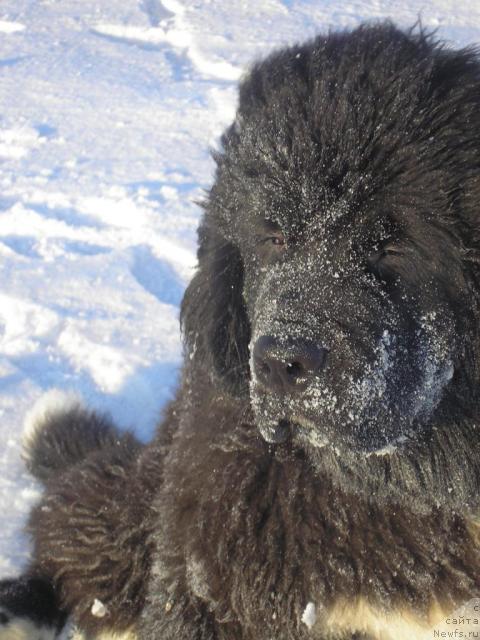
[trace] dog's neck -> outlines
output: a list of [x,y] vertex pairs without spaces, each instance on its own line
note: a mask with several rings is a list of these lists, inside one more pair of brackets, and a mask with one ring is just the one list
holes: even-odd
[[316,452],[308,452],[313,466],[319,473],[326,474],[346,492],[373,498],[378,503],[387,504],[391,502],[404,503],[422,513],[429,513],[432,508],[439,507],[463,513],[476,514],[480,511],[480,449],[479,426],[476,422],[451,423],[432,427],[416,438],[412,438],[383,451],[369,454],[346,451],[342,452],[326,447]]

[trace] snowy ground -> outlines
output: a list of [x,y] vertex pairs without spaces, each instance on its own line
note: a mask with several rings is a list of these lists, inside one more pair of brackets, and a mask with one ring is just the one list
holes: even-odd
[[277,46],[307,38],[323,28],[354,26],[362,20],[389,16],[408,27],[421,15],[424,25],[439,28],[439,34],[458,46],[480,41],[480,3],[476,0],[427,0],[423,3],[407,0],[207,0],[0,0],[0,549],[0,576],[19,572],[28,554],[28,542],[21,532],[30,505],[39,497],[39,486],[24,472],[19,453],[24,415],[41,394],[52,387],[77,390],[93,405],[110,412],[121,425],[133,427],[146,439],[175,382],[181,351],[177,321],[179,300],[195,264],[195,230],[200,212],[194,203],[211,181],[213,165],[208,153],[235,112],[237,80],[253,58]]

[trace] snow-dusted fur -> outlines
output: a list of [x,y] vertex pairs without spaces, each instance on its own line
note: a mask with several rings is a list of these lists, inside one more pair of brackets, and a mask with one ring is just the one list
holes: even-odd
[[36,437],[38,432],[44,428],[49,426],[49,419],[52,414],[62,414],[83,406],[83,401],[81,396],[72,391],[68,392],[54,388],[40,396],[33,406],[26,414],[23,427],[23,432],[24,448],[28,450],[30,441]]
[[477,515],[480,505],[479,370],[480,162],[480,63],[474,50],[451,51],[420,30],[404,33],[387,23],[319,37],[304,45],[285,49],[256,64],[241,84],[236,120],[223,137],[214,184],[206,199],[199,235],[198,270],[184,297],[181,314],[187,352],[181,385],[152,442],[142,447],[130,435],[120,436],[107,420],[77,405],[47,416],[36,429],[27,451],[30,469],[45,482],[47,492],[28,523],[35,549],[24,580],[50,584],[59,608],[87,634],[132,633],[142,640],[297,640],[355,639],[397,640],[423,637],[431,625],[480,593],[480,553]]

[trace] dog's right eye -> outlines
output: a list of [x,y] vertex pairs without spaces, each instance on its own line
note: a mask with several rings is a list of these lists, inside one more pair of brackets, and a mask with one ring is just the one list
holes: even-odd
[[257,244],[257,249],[261,251],[263,254],[274,255],[280,255],[287,247],[287,241],[285,235],[279,230],[266,231],[268,232],[266,234],[258,237]]

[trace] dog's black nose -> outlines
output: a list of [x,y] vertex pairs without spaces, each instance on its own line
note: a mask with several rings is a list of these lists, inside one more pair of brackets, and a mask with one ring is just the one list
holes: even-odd
[[261,336],[255,343],[253,350],[253,356],[254,372],[259,381],[267,387],[272,389],[292,392],[299,391],[305,388],[313,376],[323,368],[326,362],[327,350],[314,344],[310,341],[297,338],[290,338],[280,341],[272,336]]

